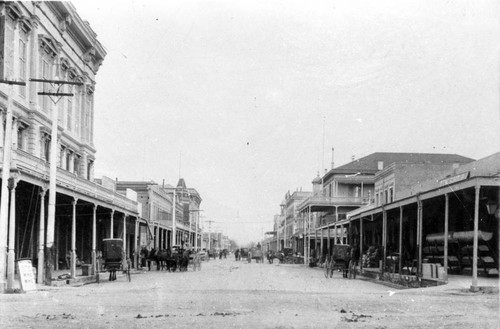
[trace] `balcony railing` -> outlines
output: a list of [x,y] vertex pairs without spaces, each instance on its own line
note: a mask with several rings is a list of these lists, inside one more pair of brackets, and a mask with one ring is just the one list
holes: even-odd
[[[73,191],[82,195],[86,195],[98,200],[124,209],[133,213],[137,214],[137,202],[129,199],[122,195],[93,182],[80,177],[75,174],[57,167],[57,173],[56,186]],[[48,182],[49,178],[49,164],[41,159],[21,150],[16,150],[14,156],[14,162],[19,170],[43,181]]]
[[354,197],[329,197],[321,195],[316,195],[306,199],[300,203],[298,209],[302,209],[308,206],[347,206],[351,205],[355,206],[359,206],[370,203],[368,198]]

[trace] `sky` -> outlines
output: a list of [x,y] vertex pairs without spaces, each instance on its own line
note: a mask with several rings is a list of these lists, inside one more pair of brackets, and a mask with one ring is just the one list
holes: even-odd
[[121,180],[143,180],[176,185],[180,177],[201,194],[202,222],[222,231],[241,244],[261,239],[266,231],[272,230],[272,223],[287,192],[312,190],[312,180],[327,169],[376,152],[452,153],[478,159],[500,151],[499,60],[500,21],[498,1],[425,1],[320,1],[266,0],[110,1],[78,0],[73,2],[80,17],[89,23],[108,53],[96,77],[95,116],[96,178],[103,175]]

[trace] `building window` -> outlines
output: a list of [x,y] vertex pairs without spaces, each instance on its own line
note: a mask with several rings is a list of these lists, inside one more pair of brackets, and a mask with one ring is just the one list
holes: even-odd
[[70,97],[67,100],[67,128],[69,132],[73,131],[73,110],[72,101]]
[[[23,39],[19,39],[19,80],[24,82],[25,80],[26,82],[26,69],[27,61],[26,40],[25,42],[24,37],[22,37]],[[19,86],[19,92],[20,96],[25,97],[26,95],[26,87],[24,86]],[[23,35],[25,34],[24,32]]]
[[[51,75],[50,74],[50,66],[48,60],[42,57],[41,58],[41,64],[40,62],[41,78],[44,79],[50,79]],[[49,109],[49,100],[47,96],[41,95],[40,96],[40,102],[42,109],[43,112],[48,113]],[[43,92],[50,92],[50,84],[46,83],[42,83],[42,86]]]
[[64,169],[69,170],[70,170],[71,158],[72,160],[73,153],[71,151],[67,151],[66,154],[66,168]]
[[60,162],[59,164],[60,168],[65,169],[67,169],[63,166],[66,164],[66,158],[65,160],[66,152],[66,147],[62,146],[61,145],[60,152]]
[[73,167],[74,171],[73,171],[77,176],[81,176],[79,175],[80,173],[80,167],[79,169],[80,161],[80,156],[75,154],[74,159],[74,169]]
[[25,143],[25,130],[26,130],[24,126],[19,126],[17,134],[17,148],[24,151],[26,146]]
[[91,159],[89,162],[88,160],[87,173],[87,180],[91,180],[92,178],[93,162]]
[[6,33],[2,37],[3,44],[2,45],[4,48],[4,58],[2,62],[3,76],[4,79],[10,79],[10,80],[14,79],[14,46],[15,48],[14,41],[14,20],[8,14],[5,18],[4,29],[3,33]]
[[42,138],[42,159],[46,161],[47,162],[49,162],[50,158],[50,146],[51,142],[50,137],[46,135],[46,136]]

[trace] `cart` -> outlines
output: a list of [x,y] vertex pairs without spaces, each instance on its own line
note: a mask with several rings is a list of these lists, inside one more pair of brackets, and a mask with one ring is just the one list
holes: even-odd
[[105,270],[109,272],[109,281],[113,281],[116,280],[116,272],[121,270],[125,272],[127,276],[128,281],[131,282],[130,267],[130,261],[125,257],[125,253],[123,247],[123,243],[122,239],[104,239],[103,244],[102,255],[104,263],[103,265]]
[[[326,278],[332,278],[334,269],[343,271],[343,277],[347,279],[349,272],[349,268],[351,256],[350,253],[352,248],[348,245],[334,245],[332,249],[331,255],[327,255],[326,260],[324,267],[324,274]],[[352,274],[353,274],[355,279],[355,268]]]

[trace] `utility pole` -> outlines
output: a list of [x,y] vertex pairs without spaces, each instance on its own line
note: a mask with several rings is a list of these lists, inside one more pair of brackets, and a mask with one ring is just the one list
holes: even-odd
[[[5,292],[6,288],[7,260],[8,220],[9,208],[9,194],[8,183],[10,175],[12,143],[12,126],[13,114],[12,110],[13,106],[13,85],[18,85],[25,86],[26,82],[20,82],[9,80],[0,80],[1,83],[10,85],[9,89],[8,102],[6,113],[6,120],[4,141],[3,150],[2,176],[1,189],[1,193],[2,197],[0,203],[0,292]],[[14,269],[8,269],[8,271],[14,273]],[[15,239],[12,235],[11,239]],[[13,263],[10,260],[9,263]]]
[[[49,201],[48,205],[47,232],[45,251],[45,258],[46,262],[45,271],[45,283],[50,284],[52,277],[52,271],[54,267],[54,261],[55,249],[54,245],[55,225],[56,184],[57,164],[57,142],[58,116],[57,107],[53,106],[52,111],[51,142],[50,155],[49,188]],[[30,81],[44,83],[50,83],[52,87],[57,86],[56,92],[38,92],[38,95],[48,96],[55,106],[64,96],[75,96],[71,93],[65,93],[61,92],[61,87],[65,85],[76,85],[80,86],[84,83],[59,80],[57,76],[54,80],[30,78]],[[55,99],[51,97],[53,95]]]
[[176,192],[175,187],[173,191],[172,208],[172,247],[175,245],[176,245]]

